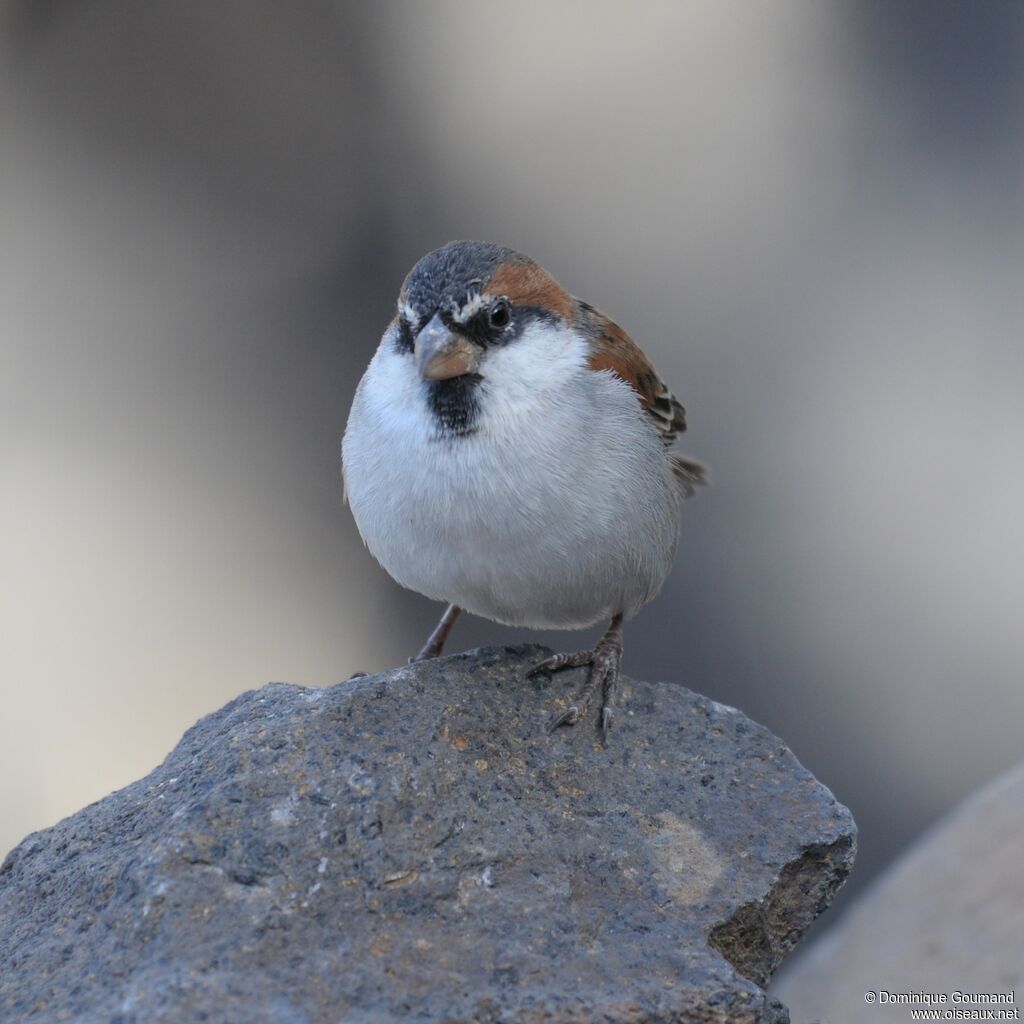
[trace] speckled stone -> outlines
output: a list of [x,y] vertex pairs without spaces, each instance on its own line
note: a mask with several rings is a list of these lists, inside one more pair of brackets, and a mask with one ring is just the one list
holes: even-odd
[[[832,1024],[910,1024],[911,1010],[1024,1012],[1024,773],[1023,761],[1007,773],[983,786],[923,834],[861,895],[837,922],[789,964],[776,983],[777,992],[807,1018],[812,1014]],[[880,999],[880,993],[945,993],[947,1004],[910,1004]],[[998,995],[1005,1003],[953,999],[953,992]],[[866,992],[872,992],[877,1002],[866,1007]]]
[[674,685],[625,681],[616,729],[606,750],[591,722],[548,736],[544,724],[582,681],[582,670],[527,681],[524,670],[547,652],[526,646],[476,651],[315,690],[277,683],[241,696],[190,729],[164,763],[150,775],[22,842],[0,867],[0,1021],[133,1023],[211,1021],[220,1024],[368,1024],[372,1022],[787,1022],[789,1013],[761,987],[846,877],[855,851],[852,817],[777,738],[739,713]]

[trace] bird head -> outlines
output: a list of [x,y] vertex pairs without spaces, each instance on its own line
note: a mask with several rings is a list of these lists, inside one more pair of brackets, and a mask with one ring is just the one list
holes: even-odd
[[512,250],[489,243],[454,241],[426,255],[413,267],[402,286],[398,304],[397,345],[410,354],[421,377],[428,382],[484,375],[488,352],[514,344],[531,328],[540,325],[565,326],[572,317],[573,300],[554,278],[532,260]]

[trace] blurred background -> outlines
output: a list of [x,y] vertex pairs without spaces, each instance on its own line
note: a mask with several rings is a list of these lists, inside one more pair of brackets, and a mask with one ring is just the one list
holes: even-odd
[[[664,592],[628,629],[626,671],[681,682],[766,722],[853,811],[861,828],[861,855],[845,901],[951,805],[1021,757],[1024,643],[1024,343],[1024,5],[1014,2],[777,1],[433,3],[230,0],[0,0],[0,849],[151,770],[195,719],[268,679],[316,686],[402,663],[434,625],[440,607],[398,589],[364,551],[341,497],[338,448],[352,393],[388,319],[403,275],[422,253],[454,237],[495,240],[532,254],[574,292],[601,306],[638,340],[689,408],[685,449],[713,465],[716,485],[687,505],[679,560]],[[575,635],[532,636],[472,619],[458,624],[452,649],[537,638],[563,649],[582,646]]]

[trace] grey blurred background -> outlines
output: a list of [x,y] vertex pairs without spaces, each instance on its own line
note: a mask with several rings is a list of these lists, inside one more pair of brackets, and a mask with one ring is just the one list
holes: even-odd
[[[271,678],[316,686],[400,663],[421,644],[440,608],[398,589],[364,551],[341,499],[338,449],[351,395],[387,321],[403,274],[423,252],[454,237],[496,240],[531,253],[570,288],[612,314],[645,348],[690,410],[686,449],[714,466],[716,486],[688,504],[680,557],[666,590],[627,630],[627,672],[683,682],[770,725],[858,817],[862,853],[846,900],[933,819],[1021,755],[1024,639],[1024,343],[1024,5],[1014,2],[529,2],[516,4],[227,0],[0,0],[0,849],[148,771],[197,717]],[[454,648],[532,638],[476,619],[459,623]],[[564,634],[538,638],[566,650],[582,639]]]

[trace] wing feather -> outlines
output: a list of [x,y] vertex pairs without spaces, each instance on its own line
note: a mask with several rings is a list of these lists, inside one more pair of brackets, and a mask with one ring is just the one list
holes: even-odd
[[[610,371],[628,384],[636,392],[642,409],[660,435],[667,449],[674,444],[678,435],[686,431],[686,416],[684,407],[666,385],[647,357],[623,329],[598,310],[583,301],[576,300],[578,325],[590,340],[593,347],[590,363],[591,369]],[[708,483],[708,470],[701,463],[673,452],[669,457],[678,483],[685,497],[692,495],[696,486]]]

